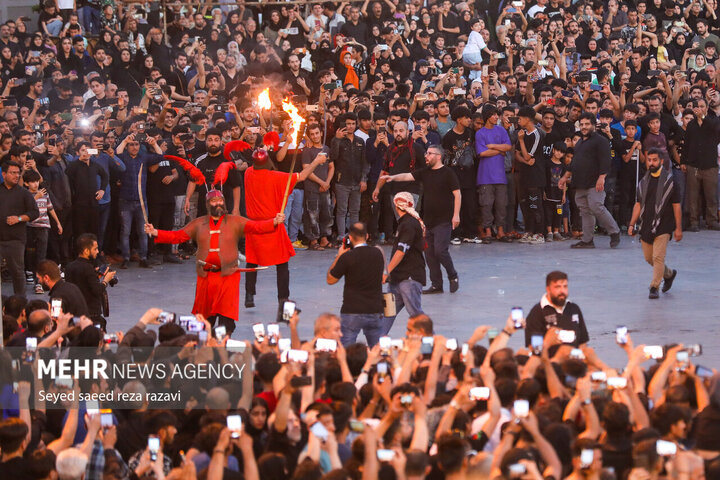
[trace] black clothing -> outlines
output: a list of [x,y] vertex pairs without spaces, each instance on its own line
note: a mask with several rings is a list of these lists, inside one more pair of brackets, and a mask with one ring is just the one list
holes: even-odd
[[411,173],[416,180],[422,184],[423,188],[423,220],[427,228],[431,229],[438,225],[451,222],[454,211],[454,196],[453,191],[460,191],[460,185],[458,179],[453,170],[445,166],[443,166],[438,169],[424,168]]
[[[414,142],[410,143],[413,149],[412,155],[406,143],[399,147],[394,141],[386,152],[383,167],[383,171],[387,172],[391,175],[402,173],[411,173],[425,166],[424,155],[425,151],[421,146]],[[416,182],[391,182],[389,186],[392,195],[402,191],[406,191],[415,194],[420,194],[420,185]]]
[[352,314],[371,314],[383,312],[382,282],[382,276],[384,268],[384,259],[382,251],[377,248],[366,245],[356,247],[339,257],[330,273],[332,277],[339,279],[345,275],[345,283],[343,293],[343,301],[341,313]]
[[579,189],[585,189],[594,188],[600,175],[606,174],[610,173],[610,160],[611,154],[610,147],[610,143],[607,138],[592,131],[589,136],[578,141],[575,147],[575,152],[572,162],[567,169],[572,172],[572,183],[574,188]]
[[103,312],[103,307],[106,286],[102,284],[93,264],[91,260],[79,257],[68,264],[65,269],[65,277],[66,281],[77,286],[80,290],[84,298],[91,316],[101,316]]
[[163,203],[170,203],[174,204],[176,191],[175,180],[166,185],[162,181],[164,177],[172,175],[172,171],[175,167],[168,159],[163,159],[157,164],[158,168],[155,172],[151,172],[148,168],[147,186],[146,184],[147,196],[148,204]]
[[352,37],[358,42],[362,44],[366,43],[368,39],[368,28],[367,24],[363,20],[359,20],[357,24],[354,24],[349,20],[340,27],[340,33],[348,37]]
[[559,313],[552,305],[547,305],[542,308],[539,302],[533,307],[527,317],[527,322],[525,332],[525,340],[526,346],[530,346],[532,335],[545,335],[548,329],[555,327],[564,330],[573,330],[576,334],[575,340],[571,345],[577,347],[588,342],[589,337],[582,313],[578,305],[571,302],[566,302],[563,312]]
[[[520,184],[525,188],[541,188],[545,187],[545,165],[542,147],[543,132],[536,128],[533,132],[526,132],[522,139],[518,138],[518,142],[523,141],[527,152],[536,161],[531,165],[520,162],[518,167],[519,171]],[[518,143],[516,150],[520,151],[520,144]]]
[[460,167],[455,165],[454,159],[464,151],[468,147],[472,148],[474,154],[474,137],[472,129],[468,128],[461,134],[456,133],[454,129],[449,130],[442,139],[442,146],[445,150],[447,154],[446,165],[449,165],[455,173],[462,188],[475,188],[476,184],[477,168],[477,159],[475,158],[472,167]]
[[16,216],[27,215],[30,221],[37,219],[39,215],[39,211],[33,196],[29,191],[19,185],[9,189],[4,182],[0,187],[0,241],[19,241],[24,244],[26,240],[26,223],[21,221],[13,225],[7,225],[7,217]]
[[[109,178],[108,173],[100,165],[93,161],[88,164],[78,160],[70,162],[65,172],[69,180],[72,202],[73,206],[97,206],[96,193],[99,190],[105,190],[108,184]],[[98,187],[97,176],[100,176],[101,181]]]
[[697,119],[693,119],[687,126],[685,137],[685,149],[682,163],[701,169],[707,169],[717,167],[717,146],[720,139],[720,120],[716,117],[707,116],[699,126]]
[[657,236],[664,234],[672,234],[676,228],[673,208],[673,204],[681,204],[680,191],[673,177],[673,187],[670,194],[670,198],[666,201],[660,213],[661,220],[654,234],[652,231],[653,221],[656,217],[655,212],[656,193],[662,195],[662,190],[658,192],[659,177],[655,177],[648,173],[649,180],[645,197],[645,208],[641,219],[640,234],[641,240],[647,243],[652,243]]
[[334,162],[335,168],[335,182],[341,185],[348,186],[353,186],[357,185],[361,182],[367,181],[367,174],[370,169],[365,157],[365,143],[359,136],[353,136],[352,141],[346,137],[340,138],[334,137],[331,142],[330,159]]
[[69,313],[76,317],[84,315],[89,315],[89,310],[83,294],[76,285],[67,281],[60,279],[49,292],[50,299],[62,299],[62,311],[65,313]]
[[425,241],[421,225],[418,220],[413,217],[409,214],[405,214],[398,221],[397,235],[390,258],[394,256],[395,252],[399,250],[405,253],[402,260],[390,273],[390,282],[394,284],[398,284],[403,281],[409,279],[415,280],[423,285],[426,283],[425,261],[423,252],[425,248]]
[[[213,182],[215,172],[219,165],[225,161],[221,151],[219,155],[213,157],[208,154],[203,155],[197,158],[195,162],[196,167],[202,172],[209,184]],[[222,190],[225,200],[225,206],[230,214],[233,207],[233,188],[240,186],[239,172],[235,169],[230,169],[227,181],[223,184]],[[198,194],[198,202],[197,207],[199,216],[207,214],[205,197],[208,190],[204,184],[196,187]],[[217,184],[214,188],[220,188]]]
[[297,460],[304,447],[307,442],[308,434],[307,429],[301,421],[302,435],[301,440],[293,445],[287,436],[287,429],[283,432],[278,432],[274,425],[270,425],[268,442],[266,449],[266,453],[271,452],[277,452],[283,454],[287,461],[287,471],[294,472],[297,466]]
[[17,478],[15,479],[27,478],[26,469],[27,463],[22,455],[21,457],[16,457],[5,462],[0,463],[0,475],[4,478]]

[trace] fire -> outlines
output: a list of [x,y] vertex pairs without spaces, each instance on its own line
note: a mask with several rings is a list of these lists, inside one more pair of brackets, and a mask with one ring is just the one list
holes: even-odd
[[257,105],[262,110],[270,110],[272,107],[272,105],[269,94],[269,88],[264,89],[258,96]]
[[291,135],[292,143],[297,146],[298,144],[298,137],[300,130],[301,124],[305,121],[302,116],[299,115],[297,107],[290,102],[283,99],[282,106],[284,111],[288,113],[292,121],[293,127],[293,131]]

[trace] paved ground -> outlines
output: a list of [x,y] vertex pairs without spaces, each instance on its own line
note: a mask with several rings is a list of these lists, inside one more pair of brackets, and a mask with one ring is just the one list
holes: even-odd
[[[569,242],[527,246],[514,244],[466,245],[451,247],[451,252],[460,275],[460,289],[457,293],[427,296],[423,300],[423,308],[433,318],[438,332],[448,337],[457,337],[460,342],[468,337],[476,326],[483,324],[501,326],[513,305],[523,306],[526,313],[544,292],[544,274],[555,269],[565,270],[570,276],[570,299],[581,306],[590,332],[591,344],[615,366],[624,366],[624,355],[614,342],[614,328],[622,323],[628,326],[636,343],[659,344],[678,342],[704,344],[705,354],[697,362],[706,366],[720,368],[720,259],[720,234],[705,231],[698,233],[688,233],[682,242],[669,245],[668,264],[680,271],[673,289],[658,300],[647,300],[650,268],[644,261],[637,241],[624,236],[619,249],[609,250],[609,237],[597,237],[595,251],[569,250]],[[110,290],[111,314],[110,329],[125,330],[135,323],[145,309],[154,306],[180,313],[188,313],[192,306],[195,280],[194,265],[189,261],[182,265],[159,266],[150,271],[134,268],[119,272],[119,285]],[[325,311],[340,311],[342,285],[328,286],[325,282],[325,273],[335,253],[300,251],[291,262],[291,297],[303,311],[301,317],[301,337],[309,337],[315,315]],[[241,306],[240,321],[233,338],[250,338],[252,323],[274,321],[277,306],[274,269],[259,273],[257,308],[246,310]],[[407,313],[401,312],[390,335],[397,338],[404,333]],[[522,335],[515,335],[510,344],[516,347],[520,345]],[[2,291],[8,292],[12,286],[5,284]]]

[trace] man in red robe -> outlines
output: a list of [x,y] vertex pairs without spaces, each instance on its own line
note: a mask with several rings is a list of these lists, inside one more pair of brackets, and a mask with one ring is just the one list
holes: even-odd
[[[299,173],[287,173],[274,170],[267,154],[263,149],[253,154],[254,164],[244,172],[246,212],[250,220],[261,221],[274,218],[281,209],[289,176],[291,176],[288,191],[292,191],[296,183],[303,181],[309,177],[317,166],[324,164],[328,156],[323,153],[318,154],[313,161]],[[267,266],[276,265],[278,299],[281,303],[289,298],[289,275],[288,260],[296,254],[283,223],[279,225],[272,233],[259,235],[254,232],[248,232],[245,243],[247,267]],[[245,298],[245,308],[253,308],[256,291],[257,272],[251,271],[246,275]]]
[[224,197],[219,190],[211,190],[206,197],[208,215],[199,217],[180,230],[174,231],[157,230],[150,224],[145,224],[145,233],[158,238],[154,242],[178,244],[192,239],[198,244],[196,265],[197,281],[193,314],[200,313],[214,324],[224,325],[229,336],[235,328],[235,323],[238,319],[239,303],[240,271],[237,264],[238,252],[237,246],[239,238],[252,233],[254,237],[271,239],[283,224],[285,217],[283,213],[278,213],[268,220],[253,221],[240,216],[227,214]]

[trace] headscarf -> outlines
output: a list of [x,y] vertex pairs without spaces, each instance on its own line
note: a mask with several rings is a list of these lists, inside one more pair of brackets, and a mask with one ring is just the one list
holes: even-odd
[[423,233],[423,238],[426,232],[426,228],[418,213],[414,208],[414,199],[411,193],[403,191],[404,192],[398,192],[393,198],[393,202],[396,207],[400,210],[405,212],[410,215],[414,218],[420,223]]

